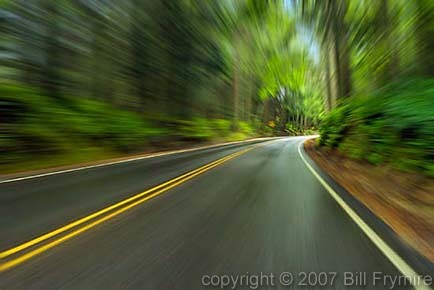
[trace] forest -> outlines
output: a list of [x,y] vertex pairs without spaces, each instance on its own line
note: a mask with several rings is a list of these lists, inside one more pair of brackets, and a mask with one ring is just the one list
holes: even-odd
[[193,0],[32,0],[0,1],[0,163],[3,172],[25,166],[29,169],[106,158],[158,148],[184,146],[201,142],[223,142],[262,136],[320,134],[319,145],[337,149],[354,158],[377,164],[386,163],[403,170],[416,170],[434,177],[434,2],[429,0],[354,0],[227,0],[215,1]]

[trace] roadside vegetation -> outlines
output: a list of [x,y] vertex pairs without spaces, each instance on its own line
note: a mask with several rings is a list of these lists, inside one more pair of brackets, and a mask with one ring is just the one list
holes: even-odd
[[236,130],[231,129],[233,122],[223,119],[207,119],[198,117],[190,120],[164,119],[146,119],[139,113],[114,106],[98,100],[82,98],[64,97],[60,103],[40,94],[37,90],[26,88],[22,86],[4,85],[0,87],[2,98],[2,120],[8,120],[4,124],[0,144],[3,166],[1,171],[6,172],[25,166],[29,170],[49,166],[55,166],[121,156],[126,154],[184,146],[190,146],[195,143],[202,142],[236,141],[254,137],[259,134],[248,123],[239,121]]
[[31,159],[39,167],[141,152],[169,147],[189,146],[196,143],[239,140],[259,136],[321,134],[319,145],[340,150],[350,157],[367,161],[373,164],[389,164],[400,169],[422,172],[433,177],[433,152],[434,14],[434,2],[429,0],[402,1],[380,0],[357,1],[287,0],[283,1],[245,0],[204,1],[200,0],[96,1],[17,1],[0,2],[0,86],[1,126],[0,137],[1,169],[19,168],[25,160]]
[[434,2],[427,0],[403,1],[381,0],[355,1],[338,0],[332,1],[306,0],[297,1],[302,23],[312,31],[321,56],[320,66],[326,110],[321,119],[319,132],[321,136],[314,142],[306,142],[305,149],[323,170],[386,224],[407,244],[424,256],[430,262],[434,261],[433,243],[434,231],[434,161],[434,37]]
[[374,165],[389,164],[394,167],[406,171],[422,172],[434,178],[434,80],[412,80],[407,82],[394,83],[370,95],[364,96],[356,96],[342,102],[340,106],[329,113],[324,119],[321,126],[319,144],[331,148],[337,148],[351,158],[367,161]]
[[1,169],[5,171],[52,166],[173,147],[186,146],[202,142],[234,141],[259,136],[290,134],[295,135],[316,130],[323,107],[323,100],[317,85],[316,67],[308,50],[300,41],[301,35],[296,26],[293,12],[285,1],[270,2],[259,0],[233,1],[186,1],[182,0],[120,1],[19,1],[1,1],[0,8],[0,75],[1,133],[0,137]]
[[350,1],[340,0],[338,1],[300,1],[300,8],[303,22],[314,31],[320,48],[322,59],[322,73],[324,81],[324,89],[328,111],[321,120],[319,145],[338,150],[351,158],[366,161],[375,165],[388,165],[401,170],[418,172],[434,177],[434,40],[434,2],[425,0],[410,1]]

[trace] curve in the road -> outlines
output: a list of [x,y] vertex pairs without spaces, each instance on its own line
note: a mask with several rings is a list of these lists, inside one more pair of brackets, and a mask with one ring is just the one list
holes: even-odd
[[[214,161],[170,180],[124,200],[86,216],[64,226],[49,232],[17,246],[4,251],[0,252],[0,258],[3,259],[36,245],[70,230],[84,224],[85,225],[53,241],[39,247],[18,257],[4,263],[0,264],[0,272],[5,271],[22,263],[29,259],[46,251],[110,219],[150,199],[159,195],[164,192],[185,182],[215,167],[239,156],[259,146],[256,145],[234,153]],[[105,214],[116,209],[117,210],[107,215]],[[93,222],[86,224],[85,223],[93,220]]]

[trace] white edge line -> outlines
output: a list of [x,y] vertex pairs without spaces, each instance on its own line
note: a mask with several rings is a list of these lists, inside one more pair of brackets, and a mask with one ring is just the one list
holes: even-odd
[[417,285],[412,282],[418,281],[423,284],[419,278],[419,280],[416,278],[420,277],[404,260],[367,224],[363,220],[324,180],[313,168],[306,160],[303,155],[301,151],[301,147],[304,143],[305,139],[299,143],[298,152],[305,164],[312,173],[335,200],[350,217],[361,229],[368,237],[377,247],[388,259],[408,280],[417,290],[431,290],[431,288],[425,285]]
[[279,138],[280,137],[265,137],[263,138],[257,138],[240,141],[222,143],[197,147],[187,149],[183,149],[150,154],[145,156],[137,157],[110,162],[92,165],[56,171],[39,174],[20,177],[3,180],[0,180],[0,184],[4,183],[8,183],[30,179],[65,173],[82,170],[106,166],[123,163],[139,160],[180,153],[188,152],[206,149],[228,145],[236,144],[240,144],[249,142]]

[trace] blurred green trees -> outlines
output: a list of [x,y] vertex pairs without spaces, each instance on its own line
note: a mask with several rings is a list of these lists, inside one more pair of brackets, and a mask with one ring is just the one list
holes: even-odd
[[[322,109],[320,93],[298,88],[300,84],[305,86],[314,68],[307,68],[310,62],[307,50],[302,45],[294,45],[297,34],[293,17],[284,1],[248,0],[244,1],[160,0],[86,0],[68,1],[34,0],[1,1],[0,12],[1,37],[0,42],[0,99],[2,111],[2,129],[0,139],[3,164],[19,163],[30,156],[36,160],[70,156],[78,152],[95,149],[107,153],[140,151],[144,147],[213,140],[236,140],[262,135],[285,134],[287,122],[295,122],[297,130],[290,133],[299,133],[318,124],[318,114]],[[303,56],[292,66],[291,58],[296,57]]]
[[370,95],[356,96],[342,102],[340,106],[329,113],[323,121],[320,131],[321,135],[320,144],[333,148],[337,148],[354,158],[368,161],[374,164],[388,163],[399,169],[423,172],[434,177],[433,165],[434,149],[434,79],[425,80],[420,79],[403,82],[393,83]]
[[433,1],[396,1],[386,0],[352,1],[343,0],[329,1],[295,1],[304,23],[314,31],[320,45],[322,60],[322,71],[329,112],[322,121],[320,144],[339,149],[352,157],[365,160],[374,164],[389,163],[401,169],[422,171],[433,177],[434,119],[434,85],[433,64],[434,40],[433,36],[434,20],[434,8]]
[[[233,140],[262,135],[299,134],[314,133],[322,120],[322,143],[352,151],[350,141],[362,137],[371,126],[380,128],[392,118],[387,108],[397,107],[409,116],[398,122],[422,118],[421,124],[430,129],[432,110],[428,103],[432,96],[427,86],[433,77],[433,55],[434,43],[433,2],[428,0],[403,1],[379,0],[352,1],[344,0],[228,0],[214,1],[192,0],[83,0],[71,1],[33,0],[0,1],[0,97],[2,129],[0,139],[2,162],[11,163],[16,157],[38,152],[68,154],[82,148],[100,148],[104,151],[125,152],[138,151],[148,145],[221,140]],[[358,120],[356,111],[362,98],[364,109],[380,115],[375,122]],[[391,146],[400,147],[395,138],[399,131],[386,131]],[[385,158],[375,149],[369,160],[379,162]],[[417,98],[424,94],[423,106],[415,107],[410,99]],[[354,128],[363,123],[363,134]],[[431,158],[431,153],[420,158]]]

